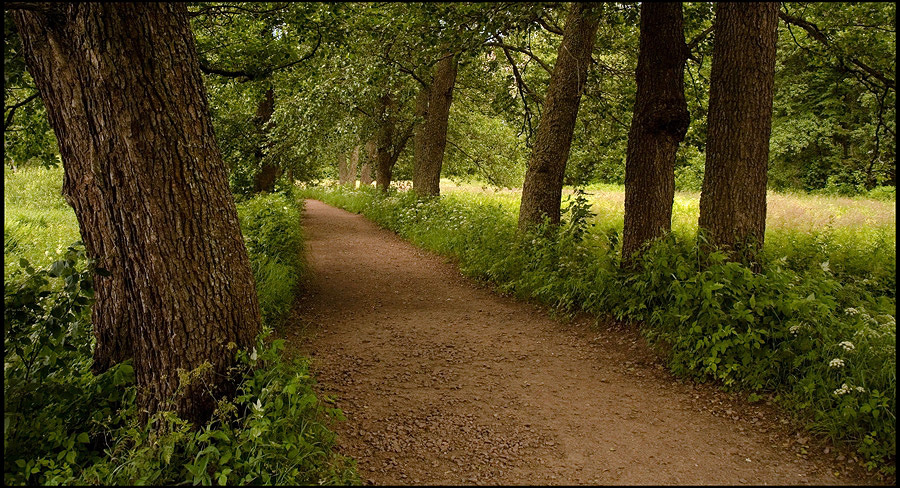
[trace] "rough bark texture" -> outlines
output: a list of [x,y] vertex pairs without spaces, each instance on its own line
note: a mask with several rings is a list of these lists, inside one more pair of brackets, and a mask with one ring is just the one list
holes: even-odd
[[767,167],[771,127],[778,14],[778,3],[717,3],[714,24],[713,62],[711,67],[706,166],[700,201],[699,227],[706,231],[710,244],[740,252],[750,244],[762,248],[765,230]]
[[520,230],[541,222],[545,216],[549,217],[550,224],[559,224],[562,184],[578,110],[585,83],[587,70],[598,27],[598,17],[591,12],[596,7],[591,4],[575,3],[567,19],[563,37],[545,99],[543,113],[536,133],[534,148],[527,168],[523,187],[518,225]]
[[435,196],[440,194],[440,176],[446,143],[450,108],[452,100],[452,94],[457,74],[458,62],[458,57],[454,55],[448,55],[439,61],[436,66],[433,81],[428,92],[428,102],[423,125],[416,143],[417,149],[421,137],[421,158],[417,151],[414,168],[413,188],[418,196]]
[[690,120],[683,88],[683,74],[688,52],[683,33],[682,4],[643,2],[641,6],[640,49],[636,73],[637,93],[627,149],[625,191],[625,210],[622,259],[623,266],[630,265],[634,253],[640,250],[644,244],[670,231],[674,189],[674,163],[678,146],[685,136]]
[[[133,356],[139,406],[148,413],[173,406],[184,419],[204,421],[215,406],[214,396],[233,393],[233,386],[223,381],[236,356],[232,344],[243,349],[252,345],[261,323],[250,262],[241,236],[236,210],[208,113],[207,100],[185,4],[155,4],[82,3],[56,5],[50,15],[22,10],[12,13],[23,41],[26,62],[40,92],[59,143],[64,166],[63,194],[75,211],[87,253],[112,275],[95,277],[96,297],[92,318],[97,343],[93,368],[98,372]],[[180,384],[178,370],[191,371],[205,364],[213,366],[189,384]]]
[[[261,136],[261,140],[264,140],[264,135],[268,129],[268,125],[274,112],[274,91],[270,88],[266,92],[259,104],[254,119],[254,124]],[[262,162],[260,171],[257,174],[254,181],[254,191],[258,193],[263,191],[268,192],[274,191],[274,185],[281,172],[280,167],[264,162]],[[263,147],[262,145],[255,151],[255,156],[258,161],[264,161]]]
[[370,186],[373,181],[373,171],[372,169],[376,160],[376,144],[374,140],[370,140],[365,144],[366,158],[360,169],[360,186]]

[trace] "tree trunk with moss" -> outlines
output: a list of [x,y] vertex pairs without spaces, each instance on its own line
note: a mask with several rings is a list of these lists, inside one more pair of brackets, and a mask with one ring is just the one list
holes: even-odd
[[[96,293],[92,321],[96,342],[94,369],[97,373],[132,357],[138,393],[138,405],[144,416],[173,407],[183,418],[200,423],[208,418],[220,396],[233,394],[235,386],[227,381],[237,348],[251,348],[260,327],[259,308],[252,274],[224,164],[215,140],[207,100],[185,4],[157,3],[47,3],[38,10],[15,10],[12,14],[23,42],[26,62],[47,109],[48,117],[57,137],[64,166],[63,194],[74,210],[88,255],[110,273],[95,276]],[[195,371],[196,377],[184,384],[182,371]]]

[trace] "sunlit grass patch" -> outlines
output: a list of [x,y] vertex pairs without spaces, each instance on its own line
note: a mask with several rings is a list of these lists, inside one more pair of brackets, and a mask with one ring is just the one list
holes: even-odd
[[4,174],[4,276],[6,281],[19,268],[18,259],[23,257],[37,267],[44,267],[57,260],[70,244],[80,239],[77,220],[73,211],[61,195],[63,172],[61,167],[47,169],[35,167],[25,167],[15,171],[7,170]]

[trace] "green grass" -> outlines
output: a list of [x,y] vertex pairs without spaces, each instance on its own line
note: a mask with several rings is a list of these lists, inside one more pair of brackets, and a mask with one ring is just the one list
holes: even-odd
[[28,167],[13,171],[7,170],[4,174],[4,275],[5,281],[9,281],[12,274],[17,272],[19,258],[25,258],[36,267],[44,267],[57,260],[70,244],[80,239],[77,221],[74,212],[61,196],[63,173],[62,167],[47,169],[36,167]]
[[893,215],[877,202],[855,199],[857,206],[828,217],[829,207],[843,202],[837,198],[781,196],[772,199],[769,212],[787,212],[800,207],[819,214],[832,225],[811,229],[809,219],[776,219],[768,229],[760,274],[719,254],[701,255],[696,245],[697,194],[678,194],[673,234],[651,246],[636,273],[618,269],[622,223],[622,188],[608,185],[591,189],[594,194],[576,210],[592,209],[597,215],[588,219],[573,218],[570,211],[556,232],[517,235],[518,195],[513,191],[491,191],[455,186],[439,198],[421,201],[409,192],[394,192],[385,196],[371,189],[307,188],[301,194],[362,214],[416,244],[454,258],[464,273],[493,283],[499,289],[567,311],[582,311],[635,323],[668,360],[670,369],[679,376],[714,382],[728,389],[768,393],[813,431],[826,434],[839,443],[848,443],[861,453],[869,468],[893,473],[896,453],[896,326],[895,322],[896,238]]

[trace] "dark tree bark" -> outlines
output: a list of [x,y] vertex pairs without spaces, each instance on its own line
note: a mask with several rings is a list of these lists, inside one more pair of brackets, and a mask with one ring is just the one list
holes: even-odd
[[[241,235],[235,206],[209,116],[207,100],[185,4],[158,4],[80,3],[52,5],[50,13],[16,10],[13,15],[23,43],[26,62],[45,103],[49,120],[57,136],[64,165],[63,194],[75,211],[88,255],[112,275],[95,277],[96,297],[91,321],[97,342],[93,367],[97,373],[131,356],[138,389],[138,404],[144,415],[173,407],[184,418],[198,423],[206,419],[215,407],[215,397],[234,393],[226,379],[235,358],[233,347],[250,348],[260,327],[259,308],[248,256]],[[189,383],[181,383],[179,371],[190,371],[211,364]]]
[[[256,193],[263,192],[270,192],[274,191],[274,186],[277,179],[281,174],[281,167],[264,162],[263,146],[262,145],[256,149],[255,156],[257,160],[261,162],[261,167],[254,180],[254,190]],[[254,119],[254,123],[263,141],[268,128],[268,125],[274,112],[274,91],[270,88],[266,92],[259,104]]]
[[598,25],[598,17],[591,11],[596,7],[586,3],[575,3],[567,19],[563,37],[545,99],[543,113],[536,133],[534,148],[527,168],[523,187],[518,224],[520,230],[539,223],[547,216],[552,225],[559,224],[562,185],[581,96],[584,90],[587,71]]
[[376,145],[374,140],[370,140],[365,144],[366,158],[360,169],[360,186],[370,186],[373,181],[373,173],[372,169],[376,158]]
[[448,55],[437,63],[432,84],[427,91],[428,101],[424,122],[416,142],[417,150],[421,140],[421,155],[417,152],[415,162],[413,180],[413,188],[417,195],[421,197],[440,195],[440,177],[445,148],[447,143],[447,134],[450,108],[452,100],[452,94],[456,78],[459,58],[455,55]]
[[376,187],[385,193],[389,192],[393,168],[413,131],[411,125],[408,130],[398,131],[396,117],[396,102],[390,92],[379,98],[379,124],[376,136]]
[[752,249],[761,249],[764,241],[766,209],[767,167],[771,127],[778,14],[778,3],[720,3],[715,6],[713,58],[711,69],[706,165],[700,200],[699,227],[706,232],[709,244],[733,251],[744,253],[746,258],[753,260]]
[[648,242],[663,235],[671,230],[671,218],[674,195],[674,162],[679,143],[684,139],[690,120],[683,88],[684,67],[689,52],[684,39],[681,3],[663,3],[643,2],[641,6],[640,48],[636,73],[637,93],[627,149],[625,191],[625,211],[622,258],[623,267],[631,266],[633,256]]

